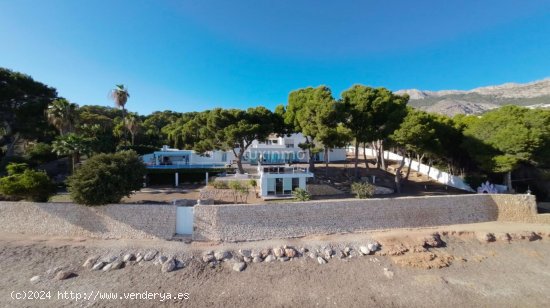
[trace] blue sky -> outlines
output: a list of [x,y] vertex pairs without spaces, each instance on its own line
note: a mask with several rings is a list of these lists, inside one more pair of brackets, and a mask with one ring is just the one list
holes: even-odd
[[261,105],[271,108],[286,102],[289,91],[308,86],[329,85],[337,98],[343,90],[356,83],[393,89],[416,88],[429,90],[452,89],[466,89],[507,82],[528,82],[550,76],[550,1],[469,0],[457,1],[304,1],[298,0],[202,1],[144,1],[0,0],[0,66],[27,73],[36,79],[58,89],[59,94],[78,104],[112,105],[108,98],[109,89],[119,83],[127,84],[131,94],[127,106],[129,110],[145,114],[158,110],[193,111],[217,107],[238,108]]

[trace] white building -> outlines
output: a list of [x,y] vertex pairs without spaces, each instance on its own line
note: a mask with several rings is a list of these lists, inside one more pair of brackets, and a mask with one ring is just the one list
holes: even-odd
[[288,196],[292,195],[292,192],[297,188],[306,189],[306,184],[307,178],[310,178],[314,176],[307,168],[303,168],[275,165],[277,166],[262,165],[258,165],[258,174],[260,175],[259,186],[259,190],[261,198]]
[[[298,145],[306,141],[304,136],[299,133],[288,136],[283,136],[271,135],[265,142],[253,141],[252,145],[247,149],[243,157],[243,163],[256,164],[260,162],[264,164],[304,163],[309,161],[309,157],[308,152],[301,149]],[[173,149],[165,146],[160,150],[142,157],[147,166],[151,168],[175,168],[199,168],[211,166],[218,167],[234,163],[235,157],[232,151],[210,151],[202,155],[190,150],[185,150]],[[334,149],[328,151],[328,162],[342,161],[346,161],[346,151],[344,148]],[[315,161],[324,162],[324,151],[315,155]]]

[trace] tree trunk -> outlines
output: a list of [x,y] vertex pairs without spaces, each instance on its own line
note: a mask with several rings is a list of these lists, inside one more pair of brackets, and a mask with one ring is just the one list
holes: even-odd
[[131,136],[131,144],[133,147],[134,144],[135,134],[132,132],[130,132]]
[[512,176],[511,171],[510,171],[505,174],[505,183],[507,187],[509,193],[511,193],[513,192],[512,181]]
[[410,173],[412,165],[412,155],[408,155],[409,162],[408,167],[408,168],[405,179],[408,180],[409,178]]
[[239,151],[238,155],[236,157],[236,161],[239,175],[240,174],[244,174],[244,169],[242,165],[242,161],[243,153],[242,151]]
[[325,177],[329,178],[328,177],[329,162],[328,159],[328,151],[329,153],[328,147],[325,147],[324,151],[325,169]]
[[372,145],[375,157],[376,163],[376,168],[380,169],[381,165],[379,164],[381,164],[378,150],[377,141],[374,141],[371,143]]
[[380,143],[379,148],[379,153],[381,162],[381,166],[383,170],[386,170],[386,167],[384,155],[384,147],[383,140],[379,140]]
[[356,179],[359,178],[358,173],[358,165],[359,147],[359,143],[356,139],[355,144],[355,153],[354,172],[354,176]]
[[403,153],[403,157],[398,168],[396,169],[395,178],[395,188],[397,193],[401,193],[401,171],[405,164],[405,157]]
[[363,155],[364,157],[366,170],[368,170],[369,169],[367,156],[366,151],[367,145],[366,141],[363,145]]
[[315,154],[313,153],[312,149],[309,149],[309,171],[312,172],[314,171],[315,167],[315,162],[314,158]]

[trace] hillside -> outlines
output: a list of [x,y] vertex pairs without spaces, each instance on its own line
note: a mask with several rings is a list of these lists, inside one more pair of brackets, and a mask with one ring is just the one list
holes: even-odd
[[395,93],[402,94],[406,93],[410,95],[410,105],[427,111],[444,114],[452,116],[458,114],[473,114],[482,113],[486,111],[503,105],[510,104],[532,107],[539,107],[550,108],[550,79],[542,80],[523,84],[513,83],[508,83],[496,86],[490,86],[477,88],[467,91],[457,90],[425,91],[414,89],[400,90]]

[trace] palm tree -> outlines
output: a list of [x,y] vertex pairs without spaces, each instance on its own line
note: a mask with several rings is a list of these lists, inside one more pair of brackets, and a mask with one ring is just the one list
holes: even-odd
[[71,169],[74,174],[76,164],[80,161],[81,154],[89,154],[91,151],[90,144],[90,140],[82,136],[72,133],[66,134],[55,139],[52,144],[53,152],[60,156],[64,156],[66,155],[71,156]]
[[[111,90],[110,95],[110,96],[113,100],[115,102],[115,106],[122,109],[122,113],[123,123],[126,115],[126,111],[125,106],[127,101],[130,96],[128,89],[122,84],[120,84],[115,86],[115,88]],[[126,133],[125,135],[125,140],[126,138]]]
[[139,118],[133,115],[130,115],[124,119],[124,125],[131,135],[131,144],[134,145],[135,136],[136,136],[139,131],[141,127],[141,122]]
[[77,120],[77,113],[78,105],[70,102],[64,98],[60,98],[53,101],[48,107],[46,112],[47,118],[49,123],[59,130],[61,136],[73,131],[75,124]]

